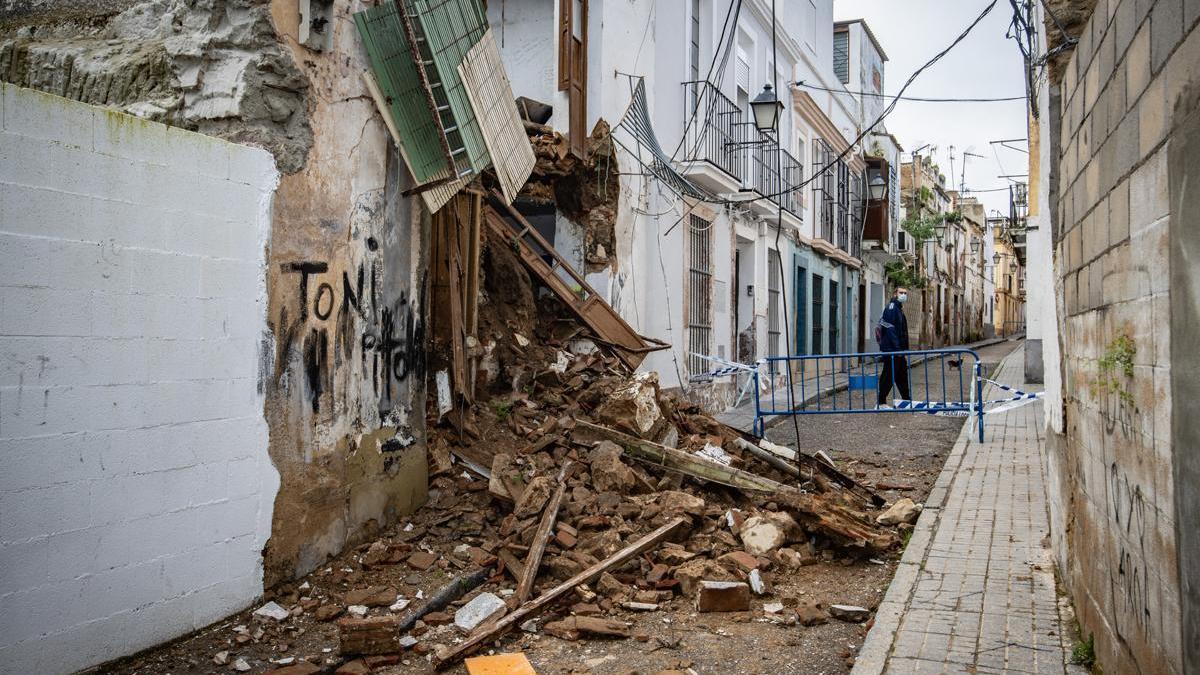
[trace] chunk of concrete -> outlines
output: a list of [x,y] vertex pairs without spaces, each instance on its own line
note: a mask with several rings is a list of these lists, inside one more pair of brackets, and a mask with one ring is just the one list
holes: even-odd
[[589,459],[593,489],[602,492],[611,491],[623,494],[627,493],[636,483],[636,477],[632,469],[621,460],[623,449],[612,441],[603,440],[589,453]]
[[902,523],[914,523],[917,519],[923,508],[921,504],[917,504],[908,498],[902,498],[897,501],[875,520],[881,525],[896,525]]
[[270,601],[265,604],[253,612],[254,617],[275,619],[277,621],[283,621],[291,615],[289,611],[273,601]]
[[504,601],[496,595],[489,592],[485,592],[478,595],[465,605],[458,609],[454,616],[454,624],[459,630],[468,633],[483,623],[505,612],[507,607]]
[[843,621],[855,623],[861,623],[865,621],[869,618],[871,613],[869,609],[857,606],[847,605],[831,605],[829,608],[830,615]]
[[800,527],[791,516],[785,513],[768,513],[756,515],[747,519],[740,530],[739,535],[746,553],[756,556],[765,555],[796,539],[801,533]]

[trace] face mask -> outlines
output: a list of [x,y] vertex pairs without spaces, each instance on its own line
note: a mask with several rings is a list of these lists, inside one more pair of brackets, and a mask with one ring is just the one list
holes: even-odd
[[905,303],[906,302],[908,298],[908,294],[906,293],[902,293],[897,296],[897,300],[901,303]]

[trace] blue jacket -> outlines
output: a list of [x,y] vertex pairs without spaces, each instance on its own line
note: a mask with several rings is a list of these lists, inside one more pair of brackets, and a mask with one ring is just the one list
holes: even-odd
[[902,304],[893,297],[889,302],[882,315],[878,325],[879,329],[879,340],[880,350],[885,352],[896,351],[904,351],[909,349],[909,341],[907,321],[902,309]]

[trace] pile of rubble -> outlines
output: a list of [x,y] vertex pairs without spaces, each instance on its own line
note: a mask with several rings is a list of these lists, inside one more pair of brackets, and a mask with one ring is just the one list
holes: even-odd
[[[722,424],[694,404],[661,389],[655,372],[631,373],[626,361],[574,319],[556,297],[539,293],[509,243],[490,231],[485,242],[478,337],[467,344],[478,368],[473,402],[440,412],[430,403],[428,449],[431,481],[428,502],[407,524],[346,554],[301,585],[278,588],[261,621],[269,635],[237,637],[256,642],[298,640],[305,629],[336,625],[340,655],[324,659],[346,675],[419,658],[446,667],[513,630],[571,640],[590,638],[650,640],[629,626],[634,612],[748,612],[756,596],[766,620],[789,625],[822,623],[832,618],[860,622],[870,617],[867,608],[820,605],[774,594],[773,578],[826,558],[881,557],[899,544],[898,528],[915,519],[916,505],[898,503],[881,515],[883,500],[823,459],[757,439]],[[571,163],[552,136],[529,126],[541,162]],[[277,659],[293,675],[311,666]]]
[[[435,565],[484,571],[473,579],[459,577],[446,592],[407,615],[341,620],[342,652],[373,654],[397,651],[406,641],[431,645],[435,665],[449,664],[514,627],[572,640],[587,636],[613,638],[632,637],[622,615],[632,612],[652,612],[683,601],[701,611],[749,611],[752,596],[772,597],[772,575],[816,562],[823,548],[860,556],[880,555],[898,544],[896,531],[877,522],[882,501],[825,462],[742,434],[720,423],[694,405],[659,389],[656,373],[631,373],[577,328],[561,322],[546,329],[528,353],[547,360],[507,364],[495,382],[508,391],[432,432],[430,442],[431,491],[419,534],[402,532],[395,542],[376,542],[366,556],[394,558],[398,550],[411,567]],[[829,615],[822,609],[766,604],[778,622],[814,622]],[[518,353],[533,342],[517,333],[511,338]],[[394,595],[384,591],[378,603],[390,604]],[[859,621],[858,608],[841,610]]]

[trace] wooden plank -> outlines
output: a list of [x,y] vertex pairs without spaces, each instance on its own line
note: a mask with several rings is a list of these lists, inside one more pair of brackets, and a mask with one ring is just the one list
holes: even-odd
[[796,489],[770,479],[704,459],[694,454],[653,443],[613,429],[576,419],[576,429],[613,442],[622,447],[626,455],[631,457],[697,478],[718,483],[743,490],[777,492]]
[[503,563],[505,568],[512,576],[514,581],[519,582],[524,575],[525,565],[514,553],[506,548],[502,547],[497,552],[497,556]]
[[545,548],[556,520],[557,516],[567,485],[567,481],[574,464],[569,460],[562,465],[557,477],[557,488],[544,510],[525,562],[525,568],[514,595],[516,605],[522,604],[528,599],[537,576]]
[[439,670],[446,668],[480,647],[483,643],[496,638],[541,610],[561,596],[582,584],[590,583],[607,571],[631,559],[660,542],[686,521],[686,517],[677,517],[606,559],[592,566],[522,606],[495,623],[483,626],[464,642],[450,649],[440,652],[435,658],[433,664]]
[[[638,334],[620,316],[553,247],[533,228],[519,211],[503,201],[501,196],[493,190],[486,217],[488,226],[507,239],[515,239],[519,242],[520,257],[528,269],[535,274],[600,338],[617,347],[617,354],[628,367],[637,369],[647,351],[669,346],[657,341],[651,341]],[[569,286],[530,244],[526,237],[553,258],[559,269],[565,270],[582,292],[583,298]],[[498,204],[518,225],[513,227],[495,208]]]

